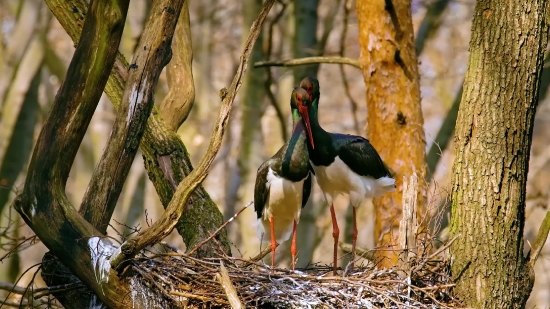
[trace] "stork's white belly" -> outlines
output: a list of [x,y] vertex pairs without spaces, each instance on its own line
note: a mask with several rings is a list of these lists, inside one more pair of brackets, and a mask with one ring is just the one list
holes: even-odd
[[274,228],[276,241],[279,243],[288,240],[292,232],[294,220],[299,221],[302,204],[303,188],[305,178],[298,182],[292,182],[276,175],[270,167],[267,177],[267,182],[266,186],[269,190],[269,195],[263,210],[262,216],[258,221],[258,232],[259,236],[262,241],[270,241],[270,217],[274,217]]
[[349,194],[352,206],[359,206],[364,198],[369,198],[378,197],[384,194],[395,190],[395,179],[388,177],[384,177],[377,179],[367,176],[361,176],[353,171],[337,156],[334,162],[329,166],[316,166],[312,163],[316,178],[319,185],[323,192],[328,203],[332,204],[334,198],[339,194]]

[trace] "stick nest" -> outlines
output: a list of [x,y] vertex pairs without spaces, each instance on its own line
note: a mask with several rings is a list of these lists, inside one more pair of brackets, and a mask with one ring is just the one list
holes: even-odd
[[[131,262],[130,275],[132,282],[139,281],[134,287],[146,286],[157,294],[163,295],[173,308],[232,308],[229,300],[233,296],[247,308],[450,308],[458,305],[451,292],[453,285],[449,274],[450,262],[443,254],[445,250],[439,250],[434,254],[418,259],[409,259],[408,263],[399,267],[381,270],[372,263],[356,267],[354,272],[342,276],[342,270],[336,278],[330,266],[315,265],[293,272],[286,269],[272,268],[264,263],[229,257],[221,254],[218,258],[196,259],[172,248],[166,252],[139,256]],[[223,283],[220,279],[225,273],[229,276],[231,283]],[[233,285],[233,295],[229,292],[232,287],[226,285]]]

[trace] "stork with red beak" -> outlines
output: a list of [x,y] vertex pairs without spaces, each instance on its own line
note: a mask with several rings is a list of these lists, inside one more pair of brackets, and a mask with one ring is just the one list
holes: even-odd
[[339,194],[348,194],[353,208],[352,254],[351,267],[353,269],[357,236],[356,209],[365,198],[374,198],[395,190],[395,180],[385,165],[377,152],[367,139],[359,136],[326,132],[318,123],[318,108],[320,96],[320,89],[318,80],[314,77],[306,77],[300,82],[300,87],[306,90],[312,99],[312,104],[308,105],[306,110],[300,109],[305,126],[311,130],[311,143],[308,143],[309,158],[319,185],[330,207],[333,227],[334,247],[333,274],[337,275],[337,256],[339,229],[333,204],[334,198]]
[[254,193],[254,202],[258,220],[258,231],[260,238],[270,239],[271,245],[272,266],[274,266],[275,258],[275,249],[278,243],[285,241],[292,235],[291,253],[292,257],[292,268],[294,271],[296,254],[296,229],[299,221],[301,210],[306,204],[311,191],[311,178],[310,174],[311,168],[309,161],[308,148],[305,143],[309,141],[309,148],[314,149],[314,146],[308,119],[304,122],[301,115],[307,115],[307,109],[311,104],[310,96],[304,89],[296,88],[292,91],[291,102],[291,109],[293,121],[293,131],[289,141],[279,149],[277,153],[258,168]]

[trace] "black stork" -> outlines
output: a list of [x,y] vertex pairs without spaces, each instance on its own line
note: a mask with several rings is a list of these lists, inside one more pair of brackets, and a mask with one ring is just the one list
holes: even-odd
[[302,116],[306,126],[311,128],[312,136],[311,146],[308,143],[309,157],[318,183],[330,207],[333,227],[334,247],[333,274],[337,275],[337,251],[339,230],[333,205],[333,199],[339,194],[348,194],[353,208],[352,255],[351,264],[353,270],[357,235],[356,214],[356,208],[366,198],[378,197],[384,194],[395,190],[395,181],[375,149],[365,137],[327,132],[319,125],[318,116],[318,108],[320,96],[320,89],[318,80],[314,77],[306,77],[300,82],[300,87],[306,90],[311,97],[312,103]]
[[[280,148],[277,153],[258,168],[254,193],[254,201],[258,222],[258,232],[260,237],[264,236],[271,241],[271,247],[272,267],[274,265],[276,242],[280,243],[287,240],[292,233],[291,253],[292,257],[292,267],[294,271],[296,252],[296,229],[301,210],[305,206],[311,191],[311,183],[310,168],[306,132],[311,138],[311,130],[303,125],[309,122],[302,122],[302,115],[311,103],[310,97],[304,89],[294,88],[291,98],[291,108],[293,123],[293,132],[288,142]],[[314,146],[310,137],[311,150]]]

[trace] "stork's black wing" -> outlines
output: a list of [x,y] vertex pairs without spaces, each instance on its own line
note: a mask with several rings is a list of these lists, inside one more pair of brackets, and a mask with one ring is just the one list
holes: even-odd
[[269,194],[269,187],[267,183],[267,177],[270,165],[269,166],[270,159],[261,165],[258,169],[256,179],[254,191],[254,208],[257,214],[257,219],[261,218],[263,210],[267,201]]
[[339,157],[352,171],[362,176],[370,176],[376,179],[387,176],[391,177],[391,174],[383,162],[379,154],[366,138],[358,136],[343,134],[331,134],[333,142]]

